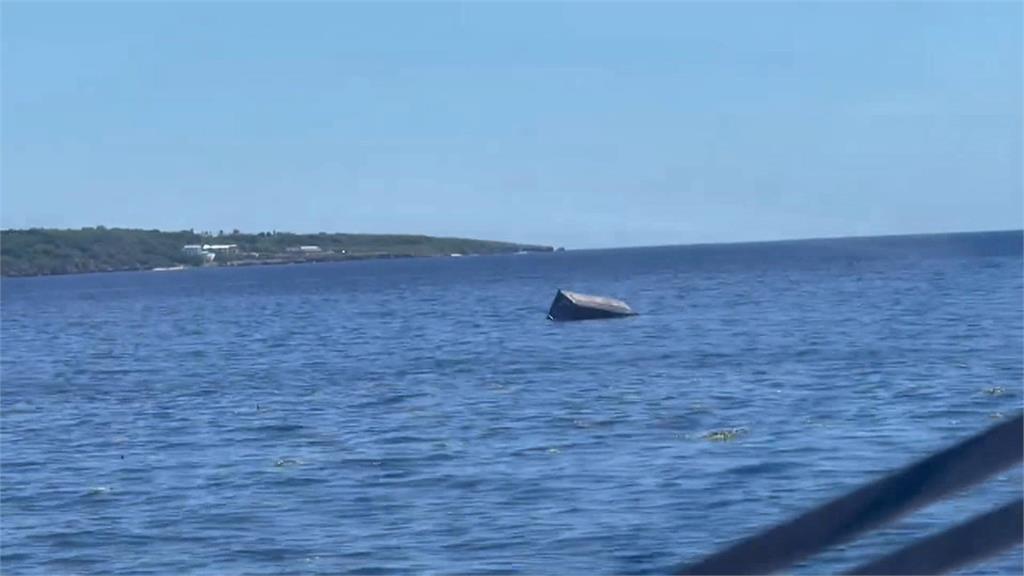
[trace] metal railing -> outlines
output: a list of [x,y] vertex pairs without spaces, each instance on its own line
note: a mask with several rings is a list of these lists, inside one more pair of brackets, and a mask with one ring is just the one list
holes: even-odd
[[[827,503],[678,570],[680,575],[743,574],[767,574],[776,572],[818,553],[892,522],[903,515],[964,490],[1020,462],[1024,453],[1024,415],[1018,415],[954,446],[937,453]],[[1024,501],[1018,500],[854,569],[850,574],[933,574],[947,571],[988,557],[1024,541],[1022,518]]]

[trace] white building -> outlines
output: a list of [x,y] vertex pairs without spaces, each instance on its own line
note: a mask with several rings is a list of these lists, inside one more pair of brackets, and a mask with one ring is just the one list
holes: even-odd
[[202,246],[202,250],[217,253],[233,254],[238,252],[238,248],[237,244],[207,244]]
[[286,248],[286,252],[316,253],[323,252],[322,248],[316,245],[303,245],[301,246],[295,246]]
[[182,251],[186,256],[201,257],[206,262],[210,262],[214,260],[216,254],[204,250],[205,247],[200,245],[184,245]]

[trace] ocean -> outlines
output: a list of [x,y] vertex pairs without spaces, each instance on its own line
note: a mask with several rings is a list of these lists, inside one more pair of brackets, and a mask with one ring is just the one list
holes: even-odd
[[[991,426],[1022,409],[1023,339],[1022,232],[630,249],[7,279],[0,283],[0,563],[4,574],[661,574]],[[905,518],[889,528],[800,564],[795,573],[817,574],[841,571],[1022,495],[1020,467],[966,493]],[[544,318],[557,288],[622,298],[640,314],[626,319],[555,323]],[[963,571],[972,574],[1021,574],[1024,566],[1020,547]]]

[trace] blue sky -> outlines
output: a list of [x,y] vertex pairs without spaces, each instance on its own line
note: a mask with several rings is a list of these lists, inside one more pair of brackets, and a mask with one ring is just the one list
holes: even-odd
[[151,3],[4,3],[2,15],[2,227],[102,225],[151,228],[428,233],[590,247],[1011,228],[1022,227],[1022,9],[1020,3],[912,2],[553,4]]

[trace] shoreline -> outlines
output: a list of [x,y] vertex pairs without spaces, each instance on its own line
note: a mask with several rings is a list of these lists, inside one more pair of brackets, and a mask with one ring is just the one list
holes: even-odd
[[229,261],[198,266],[181,264],[173,266],[148,268],[149,267],[132,267],[30,274],[0,274],[1,279],[76,276],[92,274],[124,273],[133,272],[176,272],[192,270],[265,266],[275,266],[334,263],[373,260],[454,258],[476,256],[508,256],[541,253],[556,253],[554,249],[535,249],[516,252],[507,252],[451,254],[426,254],[422,255],[395,253],[328,255],[320,257],[251,259]]
[[32,277],[107,272],[146,271],[175,271],[187,268],[279,264],[407,257],[431,257],[512,253],[519,251],[554,251],[550,246],[465,238],[417,235],[332,233],[298,234],[278,231],[245,233],[235,230],[229,233],[197,232],[193,230],[169,231],[98,227],[71,229],[49,229],[41,228],[0,230],[0,277]]

